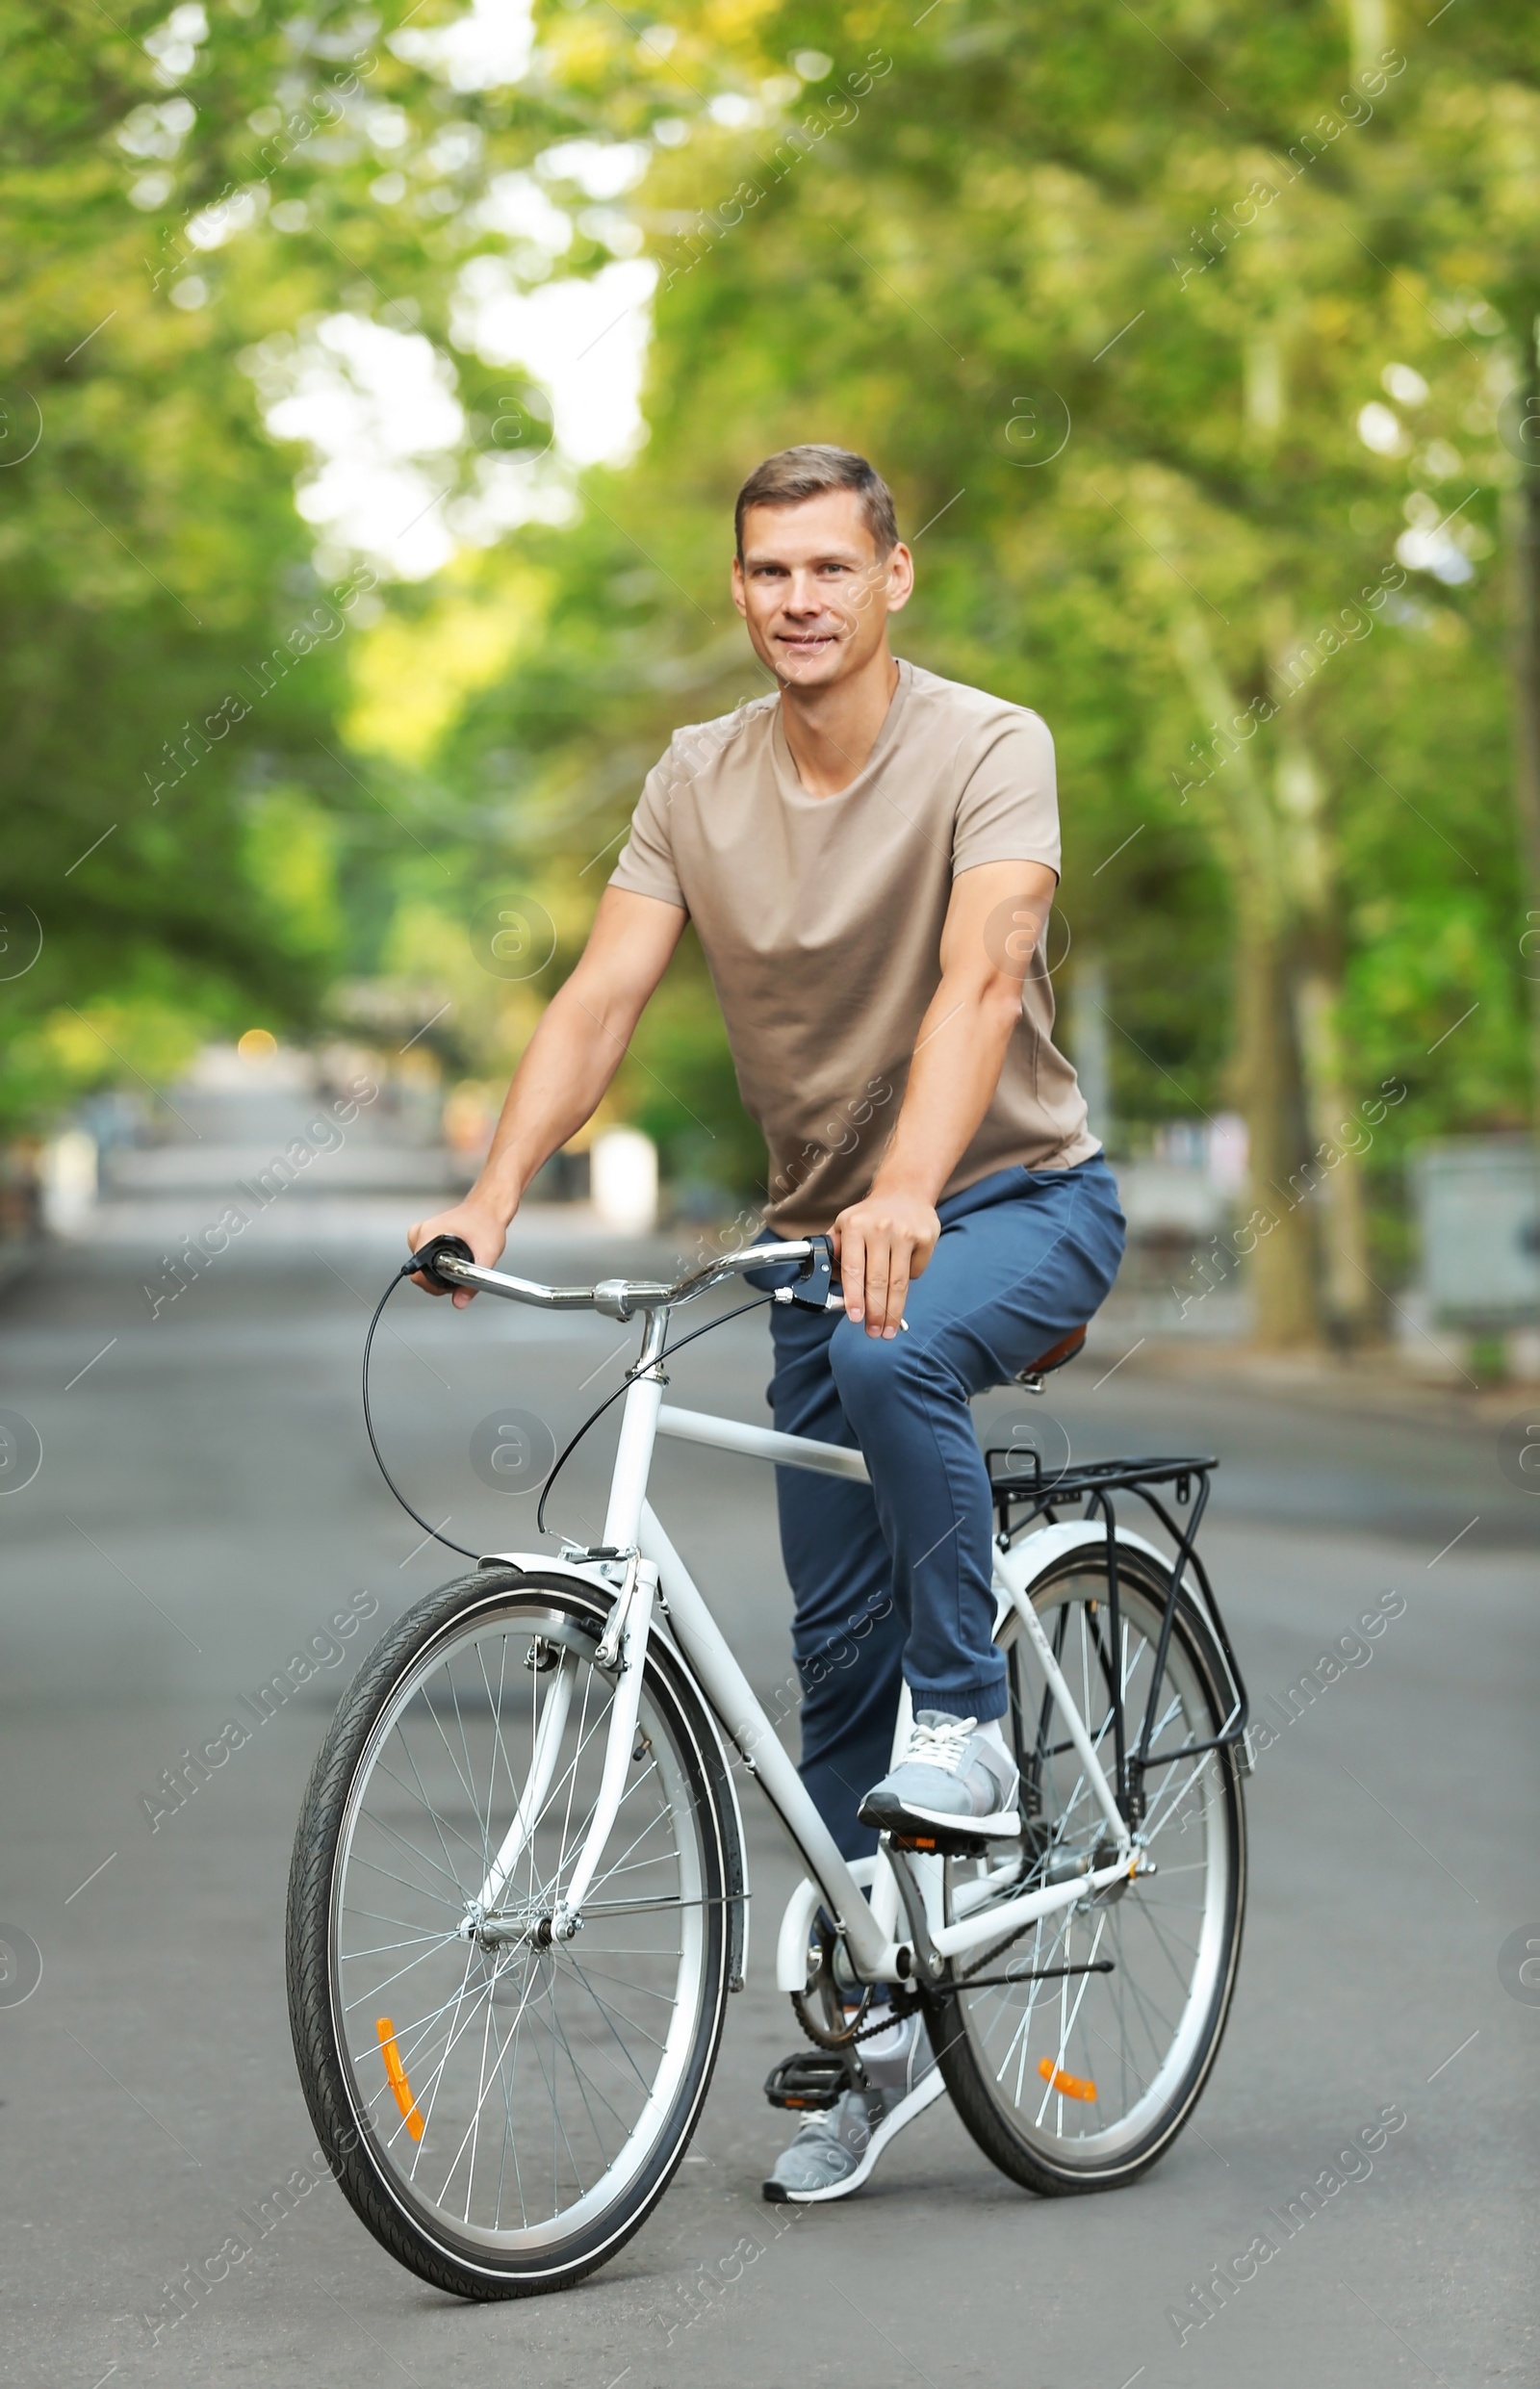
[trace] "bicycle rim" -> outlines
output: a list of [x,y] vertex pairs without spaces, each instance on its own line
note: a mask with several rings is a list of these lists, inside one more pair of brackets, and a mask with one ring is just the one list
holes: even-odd
[[[627,1787],[575,1941],[543,1943],[540,1932],[572,1870],[598,1795],[614,1680],[593,1665],[593,1626],[538,1594],[502,1600],[440,1631],[403,1671],[382,1705],[352,1777],[340,1821],[329,1920],[332,2022],[346,2097],[367,2132],[374,2166],[397,2207],[434,2244],[497,2266],[534,2268],[611,2246],[611,2226],[634,2227],[687,2136],[719,2022],[722,1926],[704,1785],[681,1718],[649,1667]],[[517,1816],[525,1841],[493,1905],[504,1938],[490,1941],[472,1927]]]

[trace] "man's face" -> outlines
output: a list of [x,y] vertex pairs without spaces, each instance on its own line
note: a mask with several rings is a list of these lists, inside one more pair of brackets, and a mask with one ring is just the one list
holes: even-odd
[[887,617],[906,604],[913,583],[911,552],[901,543],[880,559],[855,492],[839,488],[791,505],[751,507],[743,523],[743,556],[732,563],[732,591],[757,654],[783,684],[806,689],[828,687],[856,674],[884,644]]

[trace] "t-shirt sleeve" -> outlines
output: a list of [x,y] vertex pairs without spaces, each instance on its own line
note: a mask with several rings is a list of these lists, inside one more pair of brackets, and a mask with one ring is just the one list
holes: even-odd
[[952,864],[954,876],[978,864],[1008,861],[1033,861],[1061,871],[1061,846],[1053,740],[1045,723],[1035,712],[1023,708],[1014,710],[989,726],[962,793],[955,821]]
[[629,833],[610,878],[609,885],[669,903],[688,912],[688,906],[680,887],[671,843],[671,792],[674,781],[675,759],[673,747],[648,776],[631,820]]

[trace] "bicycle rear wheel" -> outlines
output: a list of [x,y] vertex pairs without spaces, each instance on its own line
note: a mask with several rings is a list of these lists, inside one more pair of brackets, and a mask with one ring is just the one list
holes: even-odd
[[[1201,1614],[1184,1597],[1177,1607],[1150,1750],[1161,1765],[1146,1773],[1145,1872],[965,1961],[988,1985],[957,1980],[944,1990],[932,2034],[954,2104],[981,2148],[1013,2178],[1043,2196],[1071,2194],[1131,2183],[1168,2148],[1194,2108],[1217,2056],[1235,1984],[1244,1920],[1246,1853],[1239,1760],[1233,1746],[1186,1759],[1177,1754],[1221,1730],[1228,1706],[1224,1673]],[[999,1637],[1007,1654],[1027,1837],[982,1859],[945,1861],[944,1897],[948,1922],[1111,1859],[1116,1849],[1028,1638],[1014,1616]],[[1113,1771],[1113,1667],[1104,1545],[1069,1553],[1032,1586],[1031,1600],[1110,1779]],[[1142,1722],[1169,1575],[1155,1557],[1119,1546],[1120,1674],[1131,1747]]]
[[[615,1677],[593,1662],[607,1605],[574,1580],[488,1568],[427,1596],[381,1643],[345,1697],[315,1767],[297,1830],[288,1909],[290,2004],[296,2061],[319,2139],[360,2220],[402,2264],[440,2288],[483,2300],[561,2288],[606,2260],[639,2225],[665,2190],[698,2119],[714,2063],[729,1983],[729,1897],[739,1888],[735,1832],[724,1799],[720,1748],[683,1675],[660,1639],[650,1646],[630,1774],[575,1939],[552,1939],[548,1925],[592,1815],[607,1739]],[[504,1887],[483,1914],[481,1899],[518,1817],[526,1838]]]

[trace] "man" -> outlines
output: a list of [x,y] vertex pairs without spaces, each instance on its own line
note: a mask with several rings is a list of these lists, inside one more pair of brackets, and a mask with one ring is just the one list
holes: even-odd
[[[1037,714],[893,659],[887,630],[914,583],[886,486],[863,458],[832,447],[797,447],[765,460],[737,498],[732,596],[779,692],[679,735],[648,780],[581,961],[548,1009],[514,1079],[484,1170],[464,1203],[411,1229],[411,1245],[452,1231],[494,1266],[525,1187],[599,1103],[688,919],[693,917],[720,1002],[744,1100],[770,1147],[769,1237],[831,1233],[843,1290],[843,1315],[773,1307],[775,1427],[861,1449],[871,1489],[790,1469],[777,1474],[783,1550],[795,1602],[804,1781],[847,1856],[870,1852],[880,1829],[944,1826],[984,1840],[1018,1832],[1016,1765],[999,1725],[1008,1706],[1005,1662],[993,1645],[989,1499],[968,1399],[1010,1378],[1091,1318],[1110,1289],[1122,1250],[1123,1220],[1071,1068],[1052,1043],[1053,997],[1040,952],[1060,859],[1052,740]],[[764,2187],[771,2199],[828,2200],[861,2185],[887,2141],[941,2089],[917,2017],[863,2037],[848,2092],[804,2125]],[[901,1683],[909,1683],[915,1722],[907,1748],[890,1766]]]

